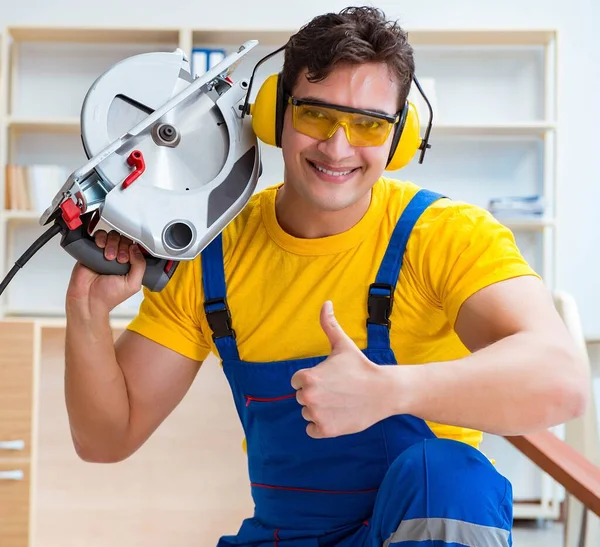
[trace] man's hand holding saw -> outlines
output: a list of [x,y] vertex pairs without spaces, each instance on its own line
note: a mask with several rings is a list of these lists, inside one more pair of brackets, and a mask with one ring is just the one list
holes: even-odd
[[140,289],[146,266],[146,262],[138,245],[115,231],[107,232],[103,230],[97,230],[94,235],[95,243],[102,249],[107,260],[116,260],[121,263],[130,262],[131,268],[127,275],[101,275],[78,263],[73,269],[67,293],[67,307],[72,306],[82,307],[92,316],[98,314],[107,314],[118,305],[137,293]]

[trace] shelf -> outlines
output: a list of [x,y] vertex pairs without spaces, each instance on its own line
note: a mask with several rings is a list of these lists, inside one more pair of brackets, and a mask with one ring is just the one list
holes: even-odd
[[[537,29],[509,30],[448,30],[444,31],[423,29],[408,29],[410,45],[419,46],[515,46],[548,45],[555,37],[557,33],[553,30]],[[298,29],[272,31],[245,29],[230,29],[225,28],[210,30],[193,30],[193,43],[203,42],[207,43],[240,44],[247,40],[256,39],[263,45],[284,45],[289,37],[295,33]]]
[[[436,124],[434,119],[431,133],[432,137],[439,136],[504,136],[508,137],[515,136],[522,136],[543,137],[548,132],[556,129],[556,124],[549,122],[529,122],[502,124],[446,124],[442,123]],[[421,129],[424,133],[425,126]]]
[[7,121],[8,128],[15,133],[25,132],[48,133],[80,133],[80,120],[78,117],[52,118],[45,119],[41,118],[9,117]]
[[546,507],[538,503],[522,502],[514,500],[513,515],[515,519],[548,519],[552,520],[558,518],[560,511],[556,508],[551,507]]
[[[9,320],[12,322],[30,322],[32,321],[42,329],[64,329],[66,326],[66,317],[23,316],[6,316],[4,320]],[[110,324],[112,328],[119,329],[125,329],[129,324],[132,318],[122,317],[110,318]]]
[[1,218],[6,221],[13,222],[37,222],[42,214],[36,211],[24,210],[4,210],[1,214]]
[[556,35],[556,31],[548,29],[501,30],[497,29],[481,30],[440,30],[416,29],[412,30],[407,28],[409,42],[414,46],[430,45],[435,46],[515,46],[546,45],[552,42]]
[[[6,33],[19,42],[65,42],[88,43],[174,43],[179,41],[180,29],[156,27],[53,27],[30,25],[26,26],[9,26]],[[449,30],[413,29],[407,28],[411,45],[425,45],[446,46],[459,45],[473,46],[490,45],[499,46],[522,45],[546,45],[554,39],[556,31],[548,29],[528,29],[506,30],[497,29],[477,30]],[[263,30],[248,28],[224,28],[218,29],[192,29],[194,43],[203,42],[207,43],[240,44],[247,40],[258,39],[262,45],[283,45],[298,29]]]
[[[4,318],[17,321],[35,321],[39,323],[43,326],[64,326],[66,321],[64,308],[18,309],[20,308],[9,307],[4,310]],[[135,314],[130,311],[129,312],[112,310],[110,317],[111,324],[127,325],[133,319]]]
[[555,227],[555,220],[548,218],[535,218],[531,219],[527,218],[509,218],[495,217],[498,221],[508,228],[513,231],[543,231],[546,227]]
[[180,29],[156,28],[118,28],[112,27],[108,28],[96,27],[60,27],[30,26],[7,27],[7,34],[18,42],[39,42],[104,43],[108,44],[117,43],[161,43],[166,44],[179,43]]
[[192,40],[194,45],[207,44],[240,45],[249,40],[259,40],[259,46],[274,46],[274,48],[284,45],[296,30],[263,30],[241,29],[225,29],[197,30],[192,31]]

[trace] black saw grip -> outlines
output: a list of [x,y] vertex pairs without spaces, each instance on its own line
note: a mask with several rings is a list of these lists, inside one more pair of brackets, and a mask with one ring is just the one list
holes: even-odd
[[[60,244],[70,256],[88,268],[100,274],[109,275],[126,275],[130,269],[130,263],[119,263],[116,259],[108,260],[104,255],[104,250],[97,246],[93,238],[88,232],[88,228],[91,218],[90,214],[81,216],[82,223],[79,227],[71,229],[66,224],[62,217],[58,216],[55,221],[61,225],[61,239]],[[145,254],[146,268],[141,284],[151,291],[158,292],[162,290],[171,278],[179,262],[160,258]]]

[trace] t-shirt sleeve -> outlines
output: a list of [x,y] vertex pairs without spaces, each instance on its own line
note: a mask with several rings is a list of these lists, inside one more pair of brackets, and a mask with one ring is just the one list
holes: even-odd
[[476,206],[444,199],[432,205],[424,213],[415,227],[415,236],[411,251],[421,273],[420,278],[429,297],[443,309],[450,323],[454,327],[460,308],[469,297],[478,291],[497,282],[520,276],[530,275],[540,277],[526,260],[518,247],[513,233],[486,210]]
[[210,347],[203,332],[203,328],[200,316],[200,306],[203,298],[202,293],[200,267],[199,260],[180,262],[172,277],[164,288],[158,292],[152,292],[143,287],[143,298],[138,313],[130,323],[127,328],[194,360],[203,361],[210,352]]

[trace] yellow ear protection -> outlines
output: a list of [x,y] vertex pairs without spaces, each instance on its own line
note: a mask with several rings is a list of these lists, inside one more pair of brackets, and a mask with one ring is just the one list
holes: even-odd
[[[262,59],[255,67],[250,82],[242,115],[248,114],[252,116],[252,125],[255,135],[266,144],[281,147],[281,139],[285,110],[288,101],[283,89],[281,74],[273,74],[268,77],[261,86],[253,104],[249,105],[250,92],[257,66],[286,47],[284,46]],[[386,170],[393,171],[400,169],[408,165],[418,150],[421,150],[419,163],[423,162],[425,151],[432,146],[428,142],[432,124],[433,114],[431,106],[415,76],[414,83],[428,106],[430,116],[424,139],[420,135],[420,123],[418,113],[415,107],[411,102],[407,101],[400,115],[400,119],[395,125]]]

